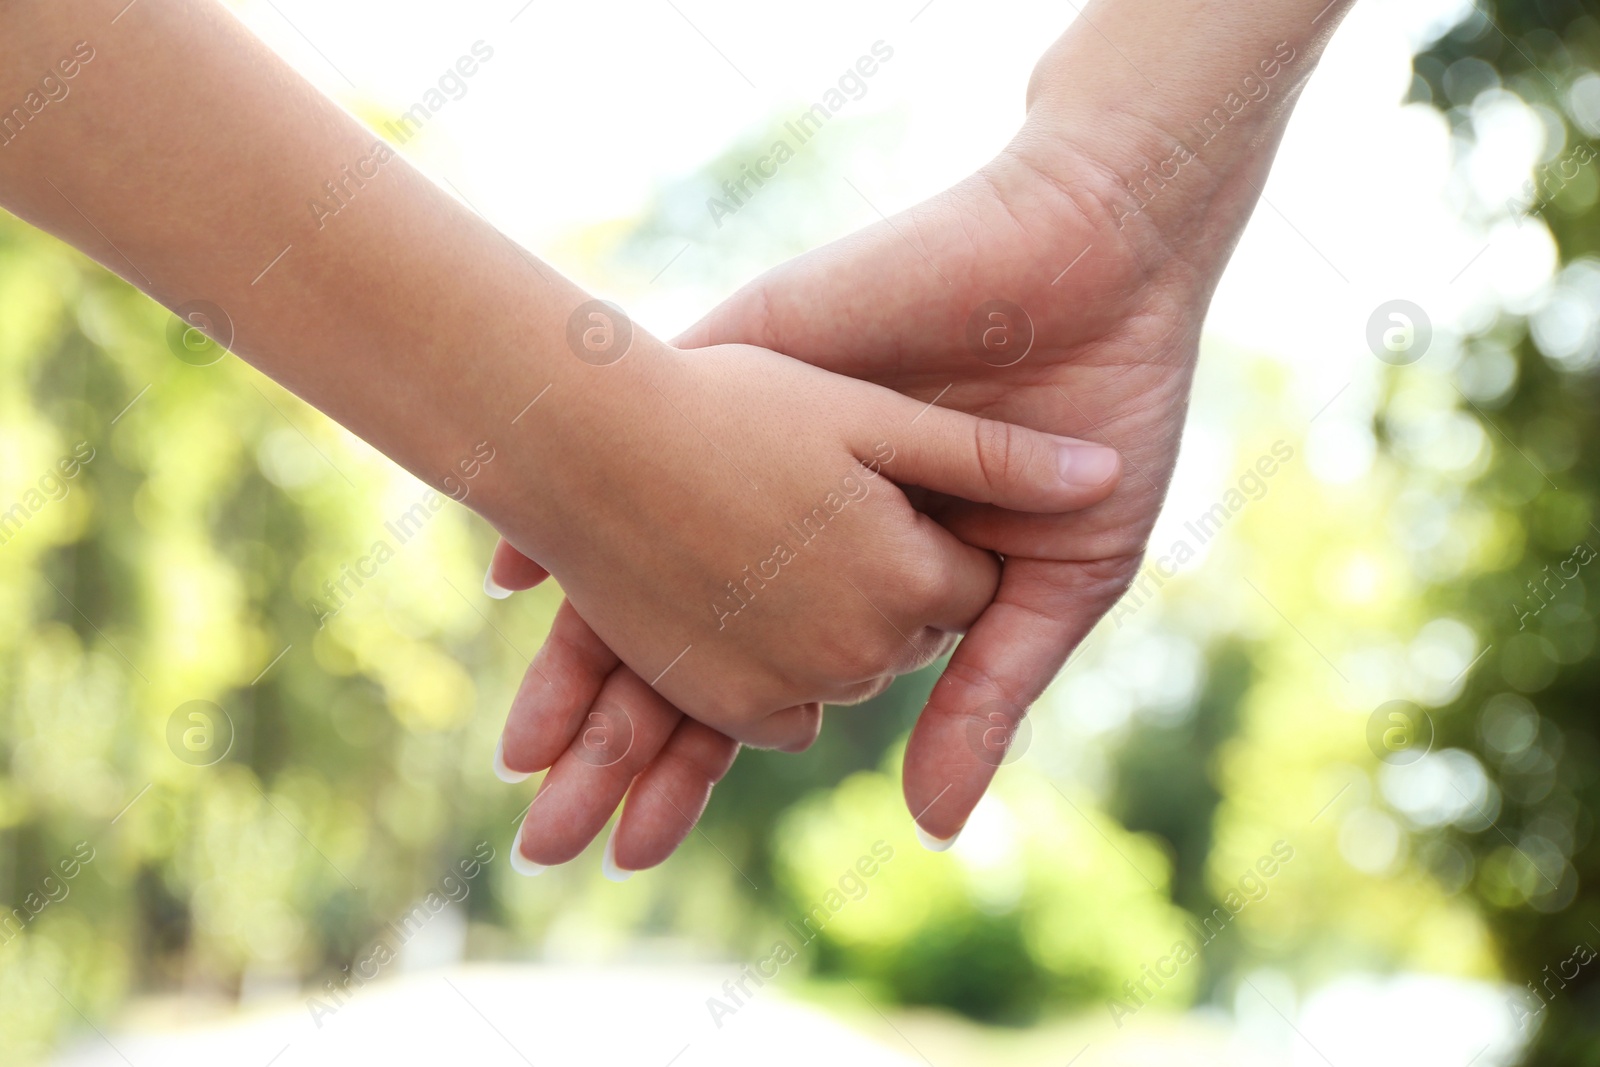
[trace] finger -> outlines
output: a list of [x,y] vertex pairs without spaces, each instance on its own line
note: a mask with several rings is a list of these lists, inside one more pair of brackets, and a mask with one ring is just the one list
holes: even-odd
[[548,571],[513,547],[502,538],[496,545],[485,579],[484,587],[486,594],[495,599],[505,599],[513,592],[533,588],[550,576]]
[[[568,602],[562,602],[545,643],[530,666],[512,706],[494,761],[495,773],[503,780],[514,784],[553,764],[585,725],[588,716],[610,674],[619,666],[619,659]],[[808,749],[820,732],[822,705],[814,703],[788,708],[744,726],[739,730],[739,741],[755,747],[794,753]],[[680,714],[670,703],[662,701],[675,714]]]
[[915,566],[925,569],[928,584],[912,581],[925,595],[920,606],[926,628],[911,642],[920,648],[920,656],[915,664],[898,664],[895,674],[919,669],[948,651],[948,633],[967,631],[993,600],[1000,580],[1001,566],[993,553],[964,542],[929,517],[917,514],[920,537],[918,548],[901,566],[910,566],[909,560],[919,561]]
[[523,823],[513,854],[514,865],[525,873],[540,873],[531,869],[563,863],[577,856],[602,829],[623,798],[634,778],[657,756],[683,716],[626,667],[612,671],[577,735],[546,775]]
[[1130,530],[1122,509],[1112,514],[1100,508],[1075,513],[1048,515],[1005,510],[942,496],[922,503],[921,508],[960,541],[1005,555],[1037,560],[1072,561],[1100,560],[1124,554],[1146,530]]
[[628,792],[625,807],[607,843],[604,869],[607,877],[619,882],[635,871],[657,866],[675,851],[702,816],[713,789],[731,767],[740,745],[721,733],[694,720],[683,717],[655,759],[634,780]]
[[551,766],[568,746],[611,672],[618,666],[619,659],[578,614],[569,601],[562,602],[544,644],[533,659],[511,707],[494,762],[496,775],[507,782],[519,782],[534,772]]
[[895,543],[894,557],[867,563],[854,579],[842,575],[836,595],[867,606],[888,625],[883,634],[865,674],[843,680],[836,688],[819,691],[820,699],[836,705],[858,703],[878,694],[893,677],[925,667],[949,651],[950,634],[965,632],[992,601],[999,583],[1000,566],[995,554],[961,542],[932,519],[905,508],[911,527]]
[[785,709],[738,730],[740,742],[753,748],[772,749],[788,753],[804,752],[814,743],[820,731],[822,719],[822,707],[820,703],[811,703]]
[[[829,700],[828,704],[841,707],[857,705],[872,700],[886,691],[893,683],[897,675],[885,674],[868,682],[860,683],[851,687],[841,695]],[[945,641],[930,645],[930,652],[934,652],[933,659],[938,658],[950,650]],[[946,639],[952,644],[956,638],[955,634],[946,634]]]
[[1137,556],[1094,564],[1060,563],[1013,558],[1006,561],[998,595],[954,653],[911,733],[904,761],[903,791],[924,843],[937,850],[947,847],[964,825],[1005,756],[1017,725],[1074,649],[1122,593],[1138,565]]
[[922,405],[905,397],[889,402],[904,428],[858,446],[858,458],[871,469],[885,471],[896,484],[916,485],[971,501],[1027,512],[1058,513],[1076,510],[1104,500],[1115,488],[1121,473],[1121,459],[1114,449],[1091,442],[1048,434],[935,406]]

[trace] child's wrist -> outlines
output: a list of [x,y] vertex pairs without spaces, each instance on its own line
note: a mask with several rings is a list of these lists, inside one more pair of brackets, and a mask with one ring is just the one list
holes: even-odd
[[[637,440],[640,432],[665,446],[679,429],[668,425],[644,426],[663,419],[657,386],[680,373],[681,352],[635,328],[624,351],[598,355],[586,348],[580,356],[565,346],[550,355],[549,373],[544,383],[529,382],[524,396],[485,398],[498,417],[482,421],[482,435],[439,459],[438,489],[477,511],[529,555],[546,565],[559,556],[563,542],[590,536],[597,517],[612,503],[606,495],[615,465],[637,462],[636,446],[622,443],[625,436]],[[633,433],[621,434],[618,427],[631,427]]]

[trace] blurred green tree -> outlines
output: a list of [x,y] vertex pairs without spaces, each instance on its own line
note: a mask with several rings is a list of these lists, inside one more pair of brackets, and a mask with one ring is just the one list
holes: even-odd
[[[1467,341],[1460,388],[1496,448],[1466,507],[1492,509],[1505,547],[1490,567],[1467,583],[1438,585],[1432,597],[1438,608],[1471,623],[1486,651],[1458,699],[1437,713],[1437,748],[1473,752],[1493,781],[1478,810],[1448,826],[1421,830],[1419,853],[1447,885],[1467,885],[1494,929],[1502,968],[1525,992],[1507,1005],[1508,1016],[1523,1033],[1536,1033],[1526,1063],[1564,1067],[1600,1063],[1600,961],[1577,965],[1574,951],[1600,949],[1600,850],[1593,834],[1600,811],[1600,661],[1595,658],[1596,504],[1600,481],[1596,375],[1600,362],[1600,73],[1600,24],[1593,4],[1574,0],[1481,0],[1460,23],[1416,56],[1413,98],[1438,107],[1469,155],[1488,108],[1510,94],[1530,107],[1545,130],[1545,149],[1528,185],[1507,203],[1479,205],[1485,225],[1547,226],[1561,262],[1555,280],[1532,309],[1506,310]],[[1502,363],[1507,370],[1490,385],[1475,371]]]

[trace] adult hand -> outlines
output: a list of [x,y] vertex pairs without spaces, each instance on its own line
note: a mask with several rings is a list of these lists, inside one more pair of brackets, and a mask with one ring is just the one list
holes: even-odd
[[[985,789],[1002,755],[988,741],[1007,733],[1135,575],[1174,466],[1201,326],[1212,292],[1257,199],[1294,101],[1348,3],[1265,2],[1222,12],[1194,2],[1157,3],[1092,4],[1035,70],[1025,127],[1001,155],[963,183],[925,203],[776,269],[739,292],[680,340],[685,345],[750,342],[929,401],[1050,432],[1103,441],[1121,451],[1128,472],[1109,501],[1089,511],[1060,517],[1026,515],[930,495],[916,502],[966,542],[1006,554],[998,594],[961,643],[914,730],[906,753],[904,790],[920,830],[937,845],[954,838]],[[675,770],[640,777],[608,851],[610,865],[627,869],[658,863],[685,834],[736,749],[713,738],[697,737],[698,763],[666,757]],[[528,736],[583,717],[583,697],[595,692],[615,663],[599,653],[573,669],[582,676],[552,701],[523,691],[508,720],[506,750],[514,767]],[[567,647],[587,639],[582,619],[565,612],[552,632],[552,644]],[[564,837],[562,827],[530,821],[521,840],[530,853]],[[627,708],[633,717],[675,718],[665,703],[643,692]],[[609,808],[620,792],[591,802]]]
[[[993,598],[999,568],[992,554],[963,543],[912,506],[888,478],[1003,508],[1056,513],[1104,500],[1116,484],[1120,463],[1112,450],[936,407],[750,346],[708,346],[690,357],[666,347],[639,354],[633,376],[647,378],[661,402],[641,408],[637,381],[622,406],[590,400],[557,440],[585,443],[582,456],[566,448],[547,465],[557,517],[526,521],[549,563],[585,616],[566,609],[528,678],[544,715],[566,716],[508,732],[499,757],[514,767],[549,766],[577,734],[572,765],[546,783],[553,788],[566,773],[586,776],[557,825],[581,848],[612,810],[584,800],[623,789],[671,735],[671,716],[626,713],[654,689],[727,737],[793,749],[810,744],[820,719],[818,700],[847,704],[881,691],[893,677],[937,659]],[[544,865],[567,857],[560,850],[532,849],[524,839],[522,857]],[[662,665],[649,687],[618,662]],[[549,804],[536,813],[541,824],[558,815]],[[705,440],[682,434],[677,419]],[[668,528],[689,536],[655,536]]]
[[[801,359],[943,406],[1119,445],[1128,471],[1109,501],[1081,514],[1032,516],[929,494],[915,502],[964,541],[1005,555],[998,593],[957,649],[919,720],[906,753],[904,789],[919,826],[937,843],[959,832],[1004,754],[993,742],[1007,736],[1086,632],[1108,610],[1133,577],[1172,470],[1186,402],[1202,307],[1171,273],[1148,268],[1136,233],[1118,228],[1102,207],[1105,177],[1089,166],[1072,175],[1045,173],[1015,145],[972,178],[906,213],[779,267],[742,290],[679,340],[690,347],[749,337]],[[562,673],[562,687],[524,686],[508,720],[502,759],[517,770],[537,769],[569,742],[603,682],[623,671],[574,612],[564,608],[536,665],[539,676]],[[545,810],[525,828],[521,846],[528,856],[557,857],[582,848],[566,821]],[[657,858],[625,817],[612,846],[624,870]],[[670,712],[631,686],[626,715],[633,725]],[[1022,308],[992,321],[978,309],[996,299]],[[685,809],[713,779],[708,775],[672,802]],[[968,324],[976,316],[992,347],[970,342]],[[497,583],[509,589],[526,583],[496,567]],[[728,755],[718,750],[705,766],[725,769]],[[610,812],[613,797],[583,802]]]

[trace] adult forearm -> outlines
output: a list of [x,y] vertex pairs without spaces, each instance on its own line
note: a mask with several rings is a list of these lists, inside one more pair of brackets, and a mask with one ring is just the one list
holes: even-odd
[[1049,48],[1037,65],[1029,88],[1029,103],[1078,114],[1162,116],[1169,122],[1187,122],[1196,106],[1217,103],[1248,75],[1260,80],[1269,69],[1282,88],[1303,85],[1353,0],[1258,0],[1221,4],[1208,0],[1095,0],[1084,5],[1068,31]]
[[520,407],[577,362],[563,347],[566,318],[585,296],[435,187],[376,137],[294,73],[211,0],[95,0],[67,5],[13,4],[0,12],[0,201],[15,214],[77,246],[171,308],[203,301],[222,309],[232,349],[436,486],[496,427],[505,429]]

